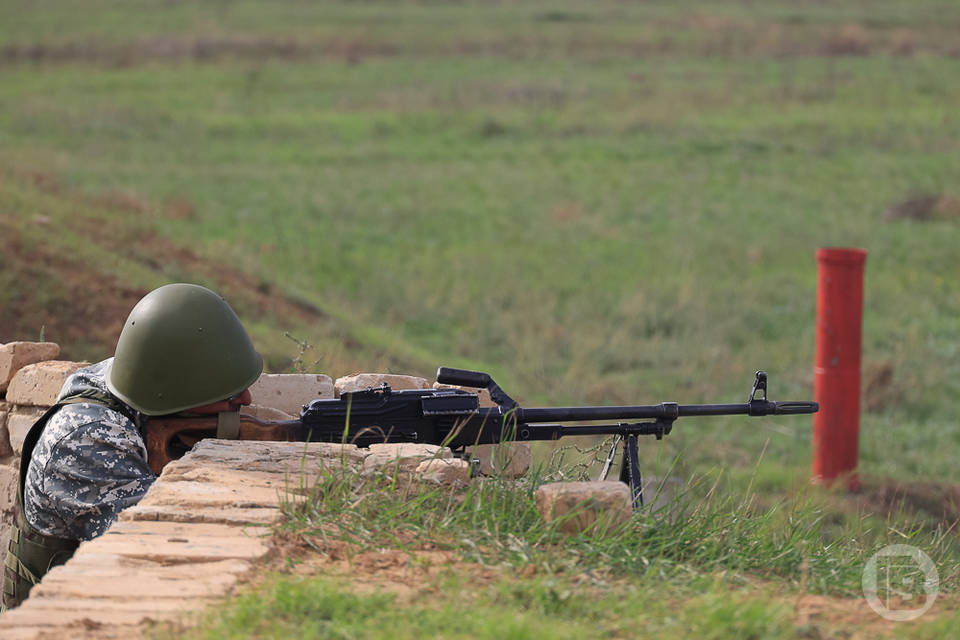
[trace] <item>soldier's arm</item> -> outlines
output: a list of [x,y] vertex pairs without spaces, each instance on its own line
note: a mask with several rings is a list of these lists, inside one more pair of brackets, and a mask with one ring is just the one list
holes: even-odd
[[[26,489],[26,515],[31,524],[44,534],[79,540],[87,540],[102,535],[123,509],[139,501],[156,478],[147,463],[145,447],[133,423],[117,412],[102,408],[98,419],[64,429],[57,439],[46,446],[38,446],[32,462]],[[49,424],[44,435],[56,436],[58,430],[55,424]],[[69,412],[65,412],[64,420],[70,420]]]

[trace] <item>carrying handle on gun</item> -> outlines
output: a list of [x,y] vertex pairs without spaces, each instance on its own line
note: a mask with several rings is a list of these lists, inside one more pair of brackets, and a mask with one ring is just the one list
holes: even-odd
[[511,411],[517,408],[517,403],[499,387],[488,373],[444,367],[438,367],[436,378],[438,383],[473,388],[486,389],[495,403],[504,411]]
[[438,383],[474,388],[486,389],[489,385],[491,381],[491,376],[487,373],[444,367],[439,367],[437,371],[436,379]]

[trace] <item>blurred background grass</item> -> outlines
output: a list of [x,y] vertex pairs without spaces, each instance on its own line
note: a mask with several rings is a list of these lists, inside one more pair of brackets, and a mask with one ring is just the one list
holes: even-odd
[[[110,355],[123,316],[141,292],[170,280],[198,281],[228,292],[274,371],[286,370],[297,350],[284,331],[314,345],[306,365],[335,377],[363,369],[431,376],[437,364],[483,368],[526,404],[722,402],[745,400],[755,368],[769,371],[773,399],[811,398],[816,268],[813,251],[823,245],[867,248],[861,471],[867,476],[956,482],[960,399],[958,230],[960,211],[960,5],[953,2],[545,2],[84,2],[0,2],[0,130],[1,340],[36,339],[41,327],[73,357],[97,359]],[[681,456],[682,473],[721,467],[750,476],[763,450],[759,481],[781,488],[805,479],[810,455],[810,418],[685,420],[661,446],[645,450],[646,464]]]

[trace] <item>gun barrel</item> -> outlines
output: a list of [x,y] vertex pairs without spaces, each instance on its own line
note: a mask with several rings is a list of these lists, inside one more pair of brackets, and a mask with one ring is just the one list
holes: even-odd
[[678,405],[673,403],[662,403],[655,405],[593,407],[521,408],[516,409],[516,422],[523,423],[567,422],[576,421],[673,418],[693,416],[748,415],[754,416],[773,415],[806,414],[814,413],[819,409],[816,402],[773,402],[762,400],[755,400],[747,403]]

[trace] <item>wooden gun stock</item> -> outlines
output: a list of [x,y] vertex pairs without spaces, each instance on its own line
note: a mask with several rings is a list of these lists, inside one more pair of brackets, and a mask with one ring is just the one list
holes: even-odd
[[[161,417],[149,419],[145,430],[144,439],[148,457],[148,464],[158,476],[165,465],[174,459],[170,451],[170,441],[180,435],[203,433],[203,437],[216,437],[219,418],[215,415],[191,417]],[[240,427],[236,439],[241,440],[286,441],[301,441],[302,424],[299,420],[279,421],[263,421],[251,416],[240,414]]]

